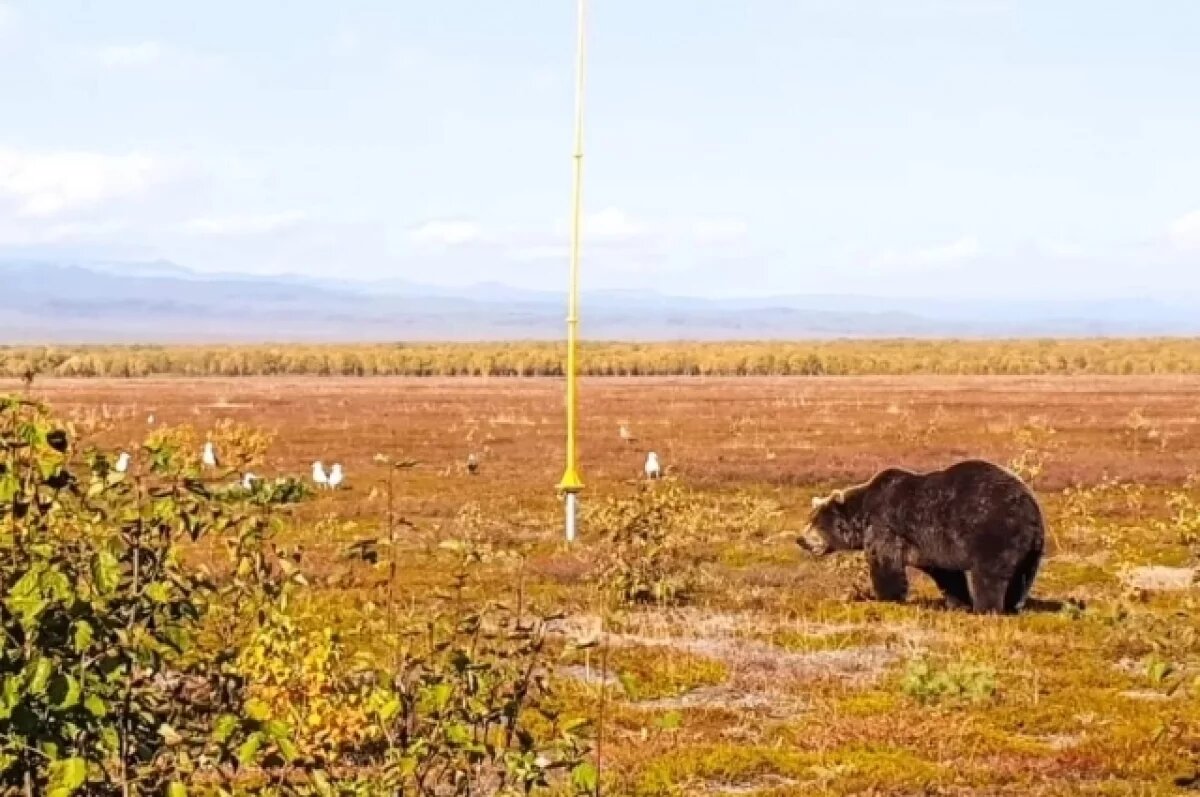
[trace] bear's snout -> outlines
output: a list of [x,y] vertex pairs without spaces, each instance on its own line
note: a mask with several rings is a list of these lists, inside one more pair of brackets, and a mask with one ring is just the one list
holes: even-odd
[[818,557],[824,556],[830,553],[831,549],[827,542],[817,531],[814,526],[810,525],[797,537],[797,543],[801,548]]

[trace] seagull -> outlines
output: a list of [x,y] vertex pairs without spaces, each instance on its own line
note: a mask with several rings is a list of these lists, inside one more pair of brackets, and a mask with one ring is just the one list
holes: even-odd
[[150,414],[147,418],[147,425],[153,426],[155,422],[155,414]]
[[478,460],[475,454],[471,453],[468,457],[467,462],[467,468],[469,473],[473,475],[477,473],[479,465]]
[[621,423],[619,429],[619,434],[621,439],[628,444],[630,444],[636,441],[636,439],[631,432],[625,423]]
[[212,468],[217,467],[218,462],[213,443],[209,441],[205,443],[202,455],[202,461],[205,467]]
[[312,479],[314,483],[320,487],[329,487],[329,479],[325,471],[321,461],[315,461],[312,467]]
[[247,472],[243,476],[241,483],[242,489],[248,491],[252,491],[254,486],[254,482],[258,480],[257,476],[251,472]]
[[650,479],[655,480],[661,478],[661,467],[656,452],[649,452],[645,464],[644,469],[646,476]]
[[127,472],[130,461],[130,455],[126,452],[122,451],[119,456],[115,465],[114,470],[118,473],[123,473]]
[[344,474],[340,463],[334,463],[328,477],[328,485],[330,489],[337,489],[342,483],[344,479]]

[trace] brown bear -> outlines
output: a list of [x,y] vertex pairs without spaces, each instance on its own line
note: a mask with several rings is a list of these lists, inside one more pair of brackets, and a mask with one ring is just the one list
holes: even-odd
[[841,550],[865,550],[874,591],[880,600],[903,601],[908,593],[907,567],[916,568],[931,576],[952,607],[972,607],[976,613],[1015,613],[1023,607],[1043,555],[1045,531],[1042,513],[1036,498],[1017,476],[987,461],[969,460],[927,474],[895,469],[884,470],[864,484],[835,492],[827,498],[814,498],[809,528],[797,542],[818,556]]

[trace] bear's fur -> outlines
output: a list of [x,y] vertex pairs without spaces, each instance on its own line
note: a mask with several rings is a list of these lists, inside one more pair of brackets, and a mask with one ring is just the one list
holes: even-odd
[[1015,474],[986,461],[970,460],[940,470],[921,474],[899,469],[884,470],[862,485],[839,491],[824,499],[814,499],[809,529],[819,537],[814,545],[801,536],[800,544],[818,555],[844,550],[864,550],[867,555],[872,583],[878,599],[902,602],[908,595],[907,567],[917,568],[932,577],[951,606],[972,607],[976,613],[1015,613],[1024,605],[1043,555],[1045,533],[1042,512],[1034,495]]

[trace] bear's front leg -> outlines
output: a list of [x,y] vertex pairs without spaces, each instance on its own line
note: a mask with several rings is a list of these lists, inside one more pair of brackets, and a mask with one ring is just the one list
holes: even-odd
[[908,581],[902,552],[898,546],[879,545],[868,548],[868,561],[873,588],[877,598],[884,601],[903,602],[908,594]]

